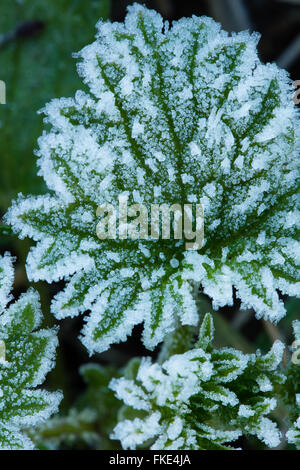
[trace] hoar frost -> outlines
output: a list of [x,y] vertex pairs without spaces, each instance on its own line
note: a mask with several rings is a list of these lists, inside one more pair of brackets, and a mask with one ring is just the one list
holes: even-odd
[[[284,382],[284,376],[279,373],[278,367],[282,359],[284,345],[278,341],[273,346],[269,353],[263,357],[259,351],[255,354],[243,354],[238,350],[227,348],[216,350],[212,348],[213,326],[211,315],[207,314],[202,323],[198,342],[195,348],[183,354],[173,355],[161,364],[151,362],[150,358],[143,358],[134,377],[130,379],[124,377],[112,380],[110,384],[116,395],[126,405],[121,413],[121,421],[117,424],[111,437],[120,440],[124,449],[131,449],[152,443],[151,449],[225,449],[242,435],[254,435],[270,447],[279,446],[281,434],[276,424],[267,417],[278,405],[273,395],[274,387]],[[263,385],[269,383],[268,389]]]
[[[299,226],[299,199],[297,195],[299,168],[299,117],[292,99],[292,88],[287,73],[273,64],[261,64],[256,49],[259,35],[245,32],[230,35],[220,29],[220,25],[206,17],[182,19],[169,26],[157,13],[136,4],[129,8],[124,23],[98,22],[96,40],[78,54],[78,71],[89,91],[77,91],[75,97],[52,100],[45,108],[46,122],[52,126],[39,140],[39,173],[45,180],[50,191],[47,195],[35,197],[19,197],[8,212],[6,220],[21,238],[28,236],[38,243],[30,252],[27,261],[27,274],[33,280],[57,281],[65,277],[67,284],[65,290],[58,294],[52,304],[52,311],[58,319],[89,311],[83,331],[83,341],[90,353],[105,351],[111,343],[125,340],[135,324],[144,322],[144,344],[152,350],[174,328],[176,316],[183,324],[196,325],[198,317],[190,283],[197,280],[212,299],[214,308],[233,304],[233,286],[244,308],[254,308],[257,316],[276,322],[285,315],[284,303],[279,299],[278,290],[287,295],[299,294],[299,244],[295,237]],[[185,252],[183,241],[165,240],[99,240],[96,235],[98,205],[106,203],[116,204],[119,194],[128,192],[129,205],[136,199],[144,204],[202,203],[205,210],[205,245],[199,252]]]
[[24,431],[28,427],[32,428],[44,421],[52,414],[56,412],[62,397],[59,392],[51,392],[35,388],[44,381],[46,373],[54,366],[55,351],[57,344],[56,330],[51,329],[39,329],[42,318],[38,293],[31,289],[21,295],[18,300],[6,307],[12,299],[10,292],[13,284],[13,272],[12,259],[10,255],[6,254],[0,260],[0,450],[23,449],[32,449],[34,445]]

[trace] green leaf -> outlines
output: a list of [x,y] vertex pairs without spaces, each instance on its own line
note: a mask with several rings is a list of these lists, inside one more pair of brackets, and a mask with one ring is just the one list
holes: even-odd
[[213,319],[211,314],[207,313],[204,318],[201,325],[199,337],[197,344],[197,346],[205,350],[207,350],[210,345],[211,348],[211,344],[213,340],[214,334],[214,330]]
[[30,289],[15,302],[5,309],[5,305],[11,300],[10,291],[12,284],[12,258],[7,254],[0,259],[0,275],[4,273],[4,277],[0,278],[0,296],[1,300],[0,323],[0,394],[1,398],[0,415],[0,449],[33,449],[33,444],[23,431],[27,426],[31,428],[46,420],[51,414],[56,412],[62,397],[60,392],[49,392],[45,390],[36,389],[44,380],[47,373],[54,365],[55,350],[57,345],[56,329],[40,329],[42,318],[38,293]]
[[[233,287],[242,302],[242,308],[254,308],[257,317],[277,322],[286,314],[278,293],[299,295],[299,272],[297,261],[299,217],[299,116],[291,97],[290,82],[286,73],[273,64],[262,65],[256,51],[258,35],[245,33],[228,35],[211,19],[200,17],[180,20],[168,28],[159,14],[136,4],[129,8],[124,24],[104,22],[98,23],[96,40],[78,54],[78,71],[89,91],[78,91],[73,98],[54,100],[44,110],[50,128],[39,140],[39,169],[52,195],[19,198],[7,213],[6,220],[21,237],[28,236],[38,242],[27,259],[27,273],[32,280],[44,279],[50,282],[65,278],[67,282],[65,290],[58,294],[52,304],[52,312],[59,318],[89,311],[83,340],[90,353],[101,352],[111,344],[125,339],[135,324],[144,322],[144,345],[151,350],[176,328],[177,324],[197,326],[198,317],[193,291],[193,282],[200,283],[205,294],[212,298],[214,308],[233,304]],[[184,239],[148,239],[99,239],[95,233],[99,218],[96,214],[99,204],[110,203],[117,209],[120,195],[128,195],[128,205],[139,202],[145,205],[150,214],[151,204],[203,204],[205,213],[205,243],[200,251],[187,250]]]

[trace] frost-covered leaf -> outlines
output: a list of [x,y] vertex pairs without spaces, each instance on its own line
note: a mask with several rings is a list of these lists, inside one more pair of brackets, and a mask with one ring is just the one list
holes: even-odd
[[[197,325],[198,318],[190,281],[200,282],[206,294],[212,297],[214,308],[233,303],[233,285],[244,307],[255,309],[256,315],[276,322],[286,314],[283,303],[279,298],[278,291],[295,296],[299,290],[298,276],[299,248],[295,235],[299,226],[298,198],[299,172],[299,117],[291,97],[291,84],[286,72],[271,64],[264,65],[258,59],[256,47],[259,36],[246,33],[227,35],[214,20],[204,17],[179,20],[169,29],[159,14],[136,4],[129,8],[124,24],[99,22],[96,41],[82,50],[78,70],[90,92],[77,91],[75,98],[54,100],[45,107],[46,120],[52,128],[39,139],[39,169],[51,192],[47,196],[20,198],[8,212],[6,220],[22,238],[28,236],[38,242],[28,255],[27,272],[31,279],[51,282],[64,278],[68,281],[65,290],[57,295],[52,305],[52,311],[59,318],[90,311],[83,333],[83,341],[90,353],[104,351],[112,343],[124,340],[136,323],[144,322],[144,344],[152,350],[174,328],[178,318],[184,325]],[[111,203],[117,207],[119,195],[128,194],[128,205],[138,201],[150,208],[150,204],[202,203],[205,211],[205,245],[200,252],[185,250],[185,240],[99,240],[96,235],[98,204]]]
[[208,314],[206,314],[202,322],[198,341],[197,346],[205,350],[212,347],[212,342],[214,335],[214,328],[212,315]]
[[[224,348],[219,350],[213,349],[211,342],[213,338],[213,324],[211,315],[207,314],[202,325],[199,340],[195,348],[183,354],[173,355],[161,365],[151,362],[150,358],[143,358],[133,378],[124,377],[112,380],[110,384],[116,395],[126,406],[121,414],[121,419],[113,431],[112,438],[119,439],[124,449],[151,445],[151,449],[225,449],[234,441],[243,435],[254,435],[269,447],[279,446],[281,436],[277,426],[268,416],[278,405],[274,396],[274,387],[284,383],[284,378],[278,368],[282,358],[284,347],[278,340],[267,355],[263,356],[259,351],[255,354],[245,355],[236,349]],[[208,341],[204,341],[204,331],[208,334]],[[201,348],[201,344],[205,345],[205,350]]]
[[294,348],[292,350],[293,356],[287,376],[287,385],[284,390],[285,394],[285,399],[289,412],[289,419],[292,424],[287,433],[287,440],[290,444],[294,444],[299,451],[300,449],[300,321],[295,321],[293,324],[294,328],[295,338]]
[[59,392],[51,392],[35,388],[44,382],[45,376],[54,364],[55,349],[57,345],[56,331],[52,329],[39,329],[42,319],[38,293],[31,289],[21,295],[18,300],[6,307],[11,299],[10,291],[12,287],[13,275],[12,258],[7,254],[0,259],[0,398],[0,449],[28,449],[33,448],[33,444],[24,432],[24,428],[36,426],[57,411],[61,396]]

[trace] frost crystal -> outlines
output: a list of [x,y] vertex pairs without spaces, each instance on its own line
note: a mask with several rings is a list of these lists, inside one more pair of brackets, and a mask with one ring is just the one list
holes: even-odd
[[5,308],[12,299],[10,293],[13,281],[13,273],[12,258],[7,254],[0,258],[0,391],[0,449],[33,449],[33,444],[23,431],[27,427],[33,427],[40,423],[57,411],[61,396],[60,392],[52,393],[35,388],[43,382],[46,374],[54,366],[54,358],[57,339],[55,330],[37,330],[41,323],[42,317],[39,302],[39,295],[33,290],[29,290],[19,298],[16,302]]
[[[80,60],[78,71],[90,91],[78,91],[74,98],[55,99],[45,107],[46,122],[52,126],[39,140],[39,173],[45,180],[51,193],[37,197],[20,197],[9,210],[6,220],[20,236],[33,238],[38,243],[28,255],[27,272],[31,280],[43,279],[50,282],[65,278],[68,282],[65,290],[57,295],[52,305],[52,312],[59,318],[90,311],[83,333],[83,342],[91,353],[106,350],[112,342],[123,341],[137,323],[144,322],[144,344],[152,350],[173,329],[175,313],[183,324],[195,325],[197,321],[196,307],[191,290],[191,281],[200,282],[206,294],[213,298],[214,309],[233,302],[233,285],[244,308],[254,308],[257,316],[276,322],[286,314],[277,291],[296,296],[299,291],[299,243],[295,240],[299,222],[297,189],[299,181],[299,117],[291,97],[292,89],[287,73],[273,64],[261,64],[255,50],[260,35],[245,32],[230,35],[220,29],[220,25],[205,17],[182,19],[169,27],[157,13],[136,4],[130,7],[124,23],[99,22],[96,40],[77,55]],[[202,203],[205,210],[205,244],[200,252],[184,251],[184,240],[99,240],[96,235],[96,209],[99,204],[110,203],[116,206],[121,193],[128,193],[128,205],[138,201],[146,204]]]
[[[174,355],[162,364],[152,363],[149,357],[142,359],[133,379],[122,378],[111,380],[110,387],[114,390],[117,397],[124,402],[126,406],[121,414],[125,418],[118,423],[111,438],[121,440],[123,448],[134,449],[138,446],[152,444],[151,449],[225,449],[233,441],[244,435],[255,435],[269,447],[277,447],[280,442],[280,433],[276,425],[266,416],[277,407],[276,399],[271,397],[274,386],[282,383],[285,379],[277,370],[282,358],[284,347],[282,343],[276,342],[270,352],[263,357],[260,353],[245,355],[239,351],[227,348],[216,350],[212,348],[213,328],[211,315],[207,314],[202,324],[199,340],[195,348],[183,354]],[[268,390],[260,384],[269,382]]]

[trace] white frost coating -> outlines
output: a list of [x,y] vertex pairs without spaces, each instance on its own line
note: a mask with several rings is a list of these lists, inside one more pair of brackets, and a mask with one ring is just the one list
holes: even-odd
[[156,412],[144,420],[136,418],[132,421],[130,420],[126,420],[116,426],[113,433],[110,435],[111,439],[117,439],[121,441],[124,449],[135,449],[138,445],[142,444],[146,440],[152,438],[160,432],[161,427],[159,423],[160,418],[160,414]]
[[[70,250],[67,254],[63,249],[63,245],[61,245],[59,249],[56,250],[55,255],[57,259],[55,267],[51,265],[50,259],[44,267],[41,267],[43,261],[47,261],[47,259],[43,259],[46,250],[51,250],[54,242],[54,238],[46,238],[35,247],[31,248],[28,256],[26,270],[29,280],[36,282],[40,279],[46,280],[48,282],[59,281],[65,277],[73,274],[79,270],[90,268],[95,263],[88,253],[83,253],[76,251],[74,246],[72,251]],[[71,236],[69,240],[65,237],[62,237],[67,245],[69,241],[70,249],[73,242]]]
[[278,367],[282,360],[283,355],[285,348],[285,346],[281,341],[277,340],[273,343],[273,345],[271,349],[265,356],[270,362],[269,368],[271,371],[274,367]]
[[[123,310],[122,314],[116,323],[111,324],[111,318],[109,318],[107,314],[108,308],[109,289],[107,289],[98,299],[93,305],[92,311],[82,331],[83,336],[82,341],[92,356],[92,351],[100,353],[108,349],[113,339],[117,343],[125,340],[132,330],[135,325],[142,322],[143,318],[143,313],[145,313],[146,303],[137,299],[132,308]],[[105,332],[101,331],[101,342],[97,340],[94,336],[96,329],[99,329],[99,323],[100,323]],[[121,297],[123,294],[121,289],[118,293]],[[148,304],[148,309],[151,307]]]
[[269,378],[264,376],[260,377],[258,377],[257,382],[259,386],[260,391],[266,392],[271,391],[273,390],[273,386]]
[[239,416],[247,418],[251,416],[255,415],[255,411],[251,409],[251,407],[245,405],[241,405],[238,412]]
[[287,439],[290,444],[294,444],[299,446],[300,434],[300,416],[297,421],[294,423],[294,427],[287,432],[286,435]]
[[110,387],[115,393],[118,398],[124,401],[128,406],[133,406],[137,409],[144,410],[150,410],[150,404],[146,402],[147,396],[143,390],[131,381],[124,378],[120,378],[119,380],[115,379],[110,382]]
[[263,441],[268,447],[274,448],[278,446],[279,446],[281,439],[281,433],[274,422],[267,418],[263,418],[260,422],[258,427],[257,430],[257,437]]
[[4,309],[11,299],[12,297],[10,292],[12,288],[14,276],[13,263],[13,259],[9,253],[5,253],[5,255],[0,258],[0,313],[2,313]]
[[42,320],[42,316],[38,293],[31,289],[21,295],[19,299],[6,308],[6,303],[11,301],[10,291],[12,287],[13,277],[12,258],[8,253],[0,259],[0,286],[1,300],[0,323],[0,339],[5,345],[5,361],[0,360],[0,449],[33,449],[33,444],[29,438],[21,432],[25,426],[35,427],[57,412],[62,396],[60,392],[52,393],[42,390],[36,390],[35,387],[43,383],[46,375],[54,366],[55,351],[58,343],[56,329],[38,330]]
[[[299,295],[299,243],[296,236],[300,225],[298,188],[300,135],[299,114],[291,98],[291,82],[287,73],[273,64],[262,65],[256,51],[259,35],[245,32],[230,35],[211,19],[205,17],[182,19],[167,27],[159,14],[135,3],[130,6],[124,23],[98,22],[96,40],[76,55],[79,60],[78,71],[89,91],[76,93],[74,98],[53,100],[44,108],[45,120],[52,127],[39,138],[39,172],[55,195],[21,198],[7,211],[6,220],[21,237],[30,237],[38,243],[28,255],[27,272],[31,280],[67,281],[66,289],[55,297],[51,310],[59,319],[91,310],[83,332],[89,352],[102,351],[112,343],[125,339],[137,323],[144,322],[144,343],[149,348],[154,348],[174,327],[176,316],[184,324],[197,324],[196,306],[187,283],[196,281],[202,284],[204,292],[212,298],[214,308],[233,304],[233,287],[244,308],[254,308],[257,317],[277,322],[285,315],[285,307],[278,294]],[[171,240],[132,241],[128,240],[99,240],[96,236],[96,207],[103,203],[117,204],[120,193],[128,194],[130,202],[169,204],[194,202],[205,206],[205,244],[199,253],[185,251],[183,242]],[[134,277],[120,279],[119,270],[134,267]],[[161,267],[165,274],[154,280],[151,273]],[[106,306],[105,312],[98,302]],[[122,290],[122,298],[116,296]]]
[[167,429],[167,434],[169,439],[173,441],[180,436],[181,432],[182,432],[184,423],[182,419],[179,417],[175,417],[174,421],[171,423]]
[[296,340],[299,340],[300,338],[300,321],[298,320],[299,321],[294,321],[293,324],[294,333]]

